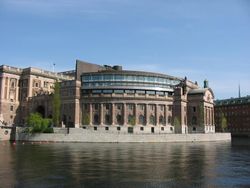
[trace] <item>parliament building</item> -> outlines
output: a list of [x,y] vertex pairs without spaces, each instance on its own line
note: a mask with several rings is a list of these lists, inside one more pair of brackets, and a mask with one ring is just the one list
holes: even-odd
[[206,80],[203,87],[199,87],[198,84],[191,81],[186,78],[179,78],[163,74],[138,71],[123,70],[121,66],[110,66],[106,65],[102,66],[85,62],[76,59],[76,65],[75,70],[63,72],[54,72],[30,67],[22,69],[5,65],[0,66],[0,122],[7,125],[25,126],[26,119],[29,114],[33,112],[38,112],[44,117],[51,118],[53,114],[52,101],[52,97],[54,90],[54,82],[60,81],[61,109],[61,125],[64,127],[72,127],[104,131],[110,131],[124,133],[215,133],[214,112],[214,95]]

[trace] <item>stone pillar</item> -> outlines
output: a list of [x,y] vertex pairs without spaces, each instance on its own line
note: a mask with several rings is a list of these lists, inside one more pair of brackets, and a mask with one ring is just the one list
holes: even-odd
[[123,125],[126,126],[127,124],[127,118],[126,107],[126,103],[123,103]]
[[147,127],[149,122],[148,117],[148,104],[145,104],[145,124]]
[[79,108],[81,108],[79,106],[80,104],[78,99],[75,100],[75,104],[74,117],[75,115],[74,120],[75,124],[75,128],[79,128],[80,126],[80,121],[81,123],[80,118],[80,114],[79,110],[80,112]]
[[159,126],[159,117],[158,110],[158,106],[159,105],[155,104],[155,120],[156,126]]
[[100,124],[102,127],[103,123],[103,118],[104,120],[103,113],[103,103],[100,104],[100,110],[99,108],[100,112]]
[[9,87],[10,81],[10,77],[8,77],[7,82],[7,90],[6,94],[7,93],[6,98],[8,101],[9,97],[9,92],[10,94]]
[[137,104],[135,102],[134,107],[134,112],[135,114],[134,113],[135,121],[135,125],[137,125]]
[[4,74],[3,76],[0,80],[1,80],[1,92],[0,90],[1,95],[1,99],[4,99],[5,87],[5,79]]
[[166,105],[164,106],[165,108],[164,114],[165,118],[164,116],[165,120],[165,125],[169,124],[168,123],[168,115],[167,117],[168,111],[168,106]]
[[90,120],[90,124],[91,126],[93,121],[92,114],[92,103],[90,103],[89,106],[89,116]]
[[214,126],[215,125],[214,120],[214,108],[212,108],[212,125]]
[[112,103],[112,125],[115,125],[115,105],[116,104]]

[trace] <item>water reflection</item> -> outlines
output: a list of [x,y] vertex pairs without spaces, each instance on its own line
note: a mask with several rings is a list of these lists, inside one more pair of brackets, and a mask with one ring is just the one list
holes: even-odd
[[146,143],[137,144],[133,143],[110,144],[90,143],[67,143],[33,144],[29,143],[13,145],[9,144],[4,145],[0,145],[0,176],[1,186],[6,187],[43,187],[211,187],[220,187],[241,186],[250,185],[250,181],[244,177],[250,175],[249,167],[250,163],[249,157],[250,152],[249,148],[238,150],[231,146],[231,142],[213,142],[209,143]]

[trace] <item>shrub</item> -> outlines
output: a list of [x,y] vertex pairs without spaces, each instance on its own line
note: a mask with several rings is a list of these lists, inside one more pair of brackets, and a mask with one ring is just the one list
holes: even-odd
[[27,123],[29,127],[29,132],[34,133],[52,133],[53,131],[52,124],[52,120],[47,118],[42,118],[42,116],[38,113],[32,113],[28,116],[27,121]]

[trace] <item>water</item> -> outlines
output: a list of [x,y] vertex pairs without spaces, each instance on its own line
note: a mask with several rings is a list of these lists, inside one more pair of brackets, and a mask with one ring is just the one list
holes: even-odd
[[232,142],[188,143],[103,143],[105,144],[96,143],[19,143],[15,145],[7,142],[0,142],[0,187],[61,187],[134,187],[138,188],[143,187],[204,187],[250,187],[250,139],[239,139]]

